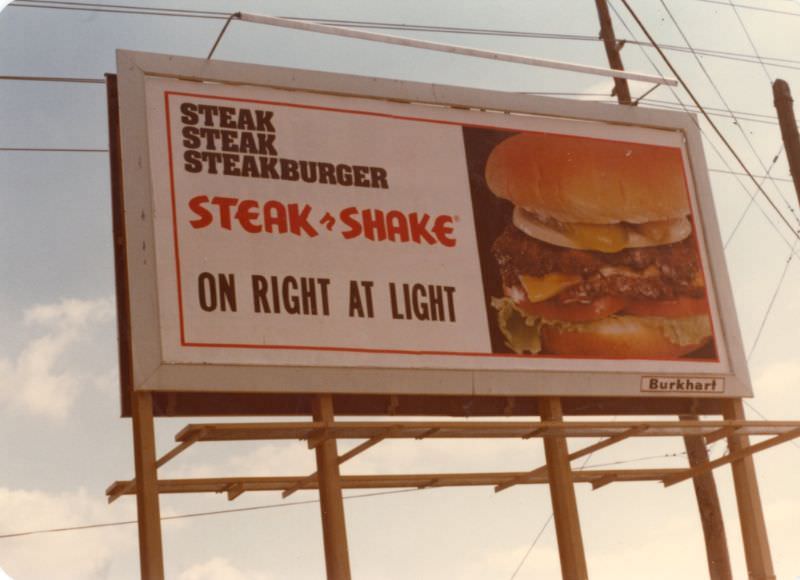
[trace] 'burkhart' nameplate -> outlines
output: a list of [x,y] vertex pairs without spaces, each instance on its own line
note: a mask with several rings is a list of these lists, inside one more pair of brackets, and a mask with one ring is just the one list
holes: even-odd
[[642,376],[640,387],[641,392],[656,393],[680,393],[695,394],[712,393],[717,394],[725,392],[725,382],[724,378],[718,377],[685,377],[663,376]]

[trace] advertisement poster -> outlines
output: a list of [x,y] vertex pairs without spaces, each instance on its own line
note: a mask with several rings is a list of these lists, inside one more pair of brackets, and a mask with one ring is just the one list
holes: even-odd
[[[696,389],[708,394],[725,392],[724,379],[731,369],[699,205],[683,132],[527,115],[508,115],[309,92],[144,77],[146,136],[152,228],[155,284],[161,359],[166,365],[234,365],[238,367],[445,370],[479,372],[525,371],[580,374],[619,373],[634,375],[636,393]],[[129,229],[148,219],[128,215]]]

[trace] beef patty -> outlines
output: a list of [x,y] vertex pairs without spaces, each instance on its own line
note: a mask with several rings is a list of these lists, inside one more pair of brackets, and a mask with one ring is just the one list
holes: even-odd
[[554,273],[580,276],[582,281],[565,289],[554,298],[560,303],[589,302],[600,296],[613,295],[636,299],[670,300],[680,296],[701,297],[705,295],[700,266],[693,235],[683,241],[666,245],[627,249],[614,253],[608,253],[559,247],[531,238],[510,223],[493,244],[492,252],[498,263],[504,286],[510,288],[520,285],[519,275],[539,277]]

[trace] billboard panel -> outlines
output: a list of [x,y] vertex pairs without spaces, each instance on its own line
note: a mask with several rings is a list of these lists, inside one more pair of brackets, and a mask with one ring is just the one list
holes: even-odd
[[[505,94],[449,89],[459,100],[435,98],[447,89],[292,71],[259,67],[121,52],[119,58],[121,128],[135,388],[187,391],[369,392],[373,393],[741,396],[749,391],[699,143],[689,116],[632,110],[627,123],[610,107],[586,108],[570,102],[521,98],[516,108],[487,112],[472,103],[509,99]],[[399,85],[409,102],[395,102]]]

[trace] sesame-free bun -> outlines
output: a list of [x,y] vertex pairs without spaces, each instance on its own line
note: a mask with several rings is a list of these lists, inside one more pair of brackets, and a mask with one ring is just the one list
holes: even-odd
[[491,153],[486,163],[485,176],[488,186],[495,194],[532,213],[566,223],[611,224],[621,222],[640,223],[681,218],[689,214],[688,195],[685,185],[680,150],[676,148],[545,133],[519,133],[500,142]]
[[541,331],[542,353],[567,356],[606,358],[627,358],[672,359],[680,357],[699,349],[707,343],[711,336],[707,336],[696,343],[680,345],[670,341],[657,326],[650,324],[635,316],[620,316],[602,319],[585,326],[581,329],[552,325],[543,325]]

